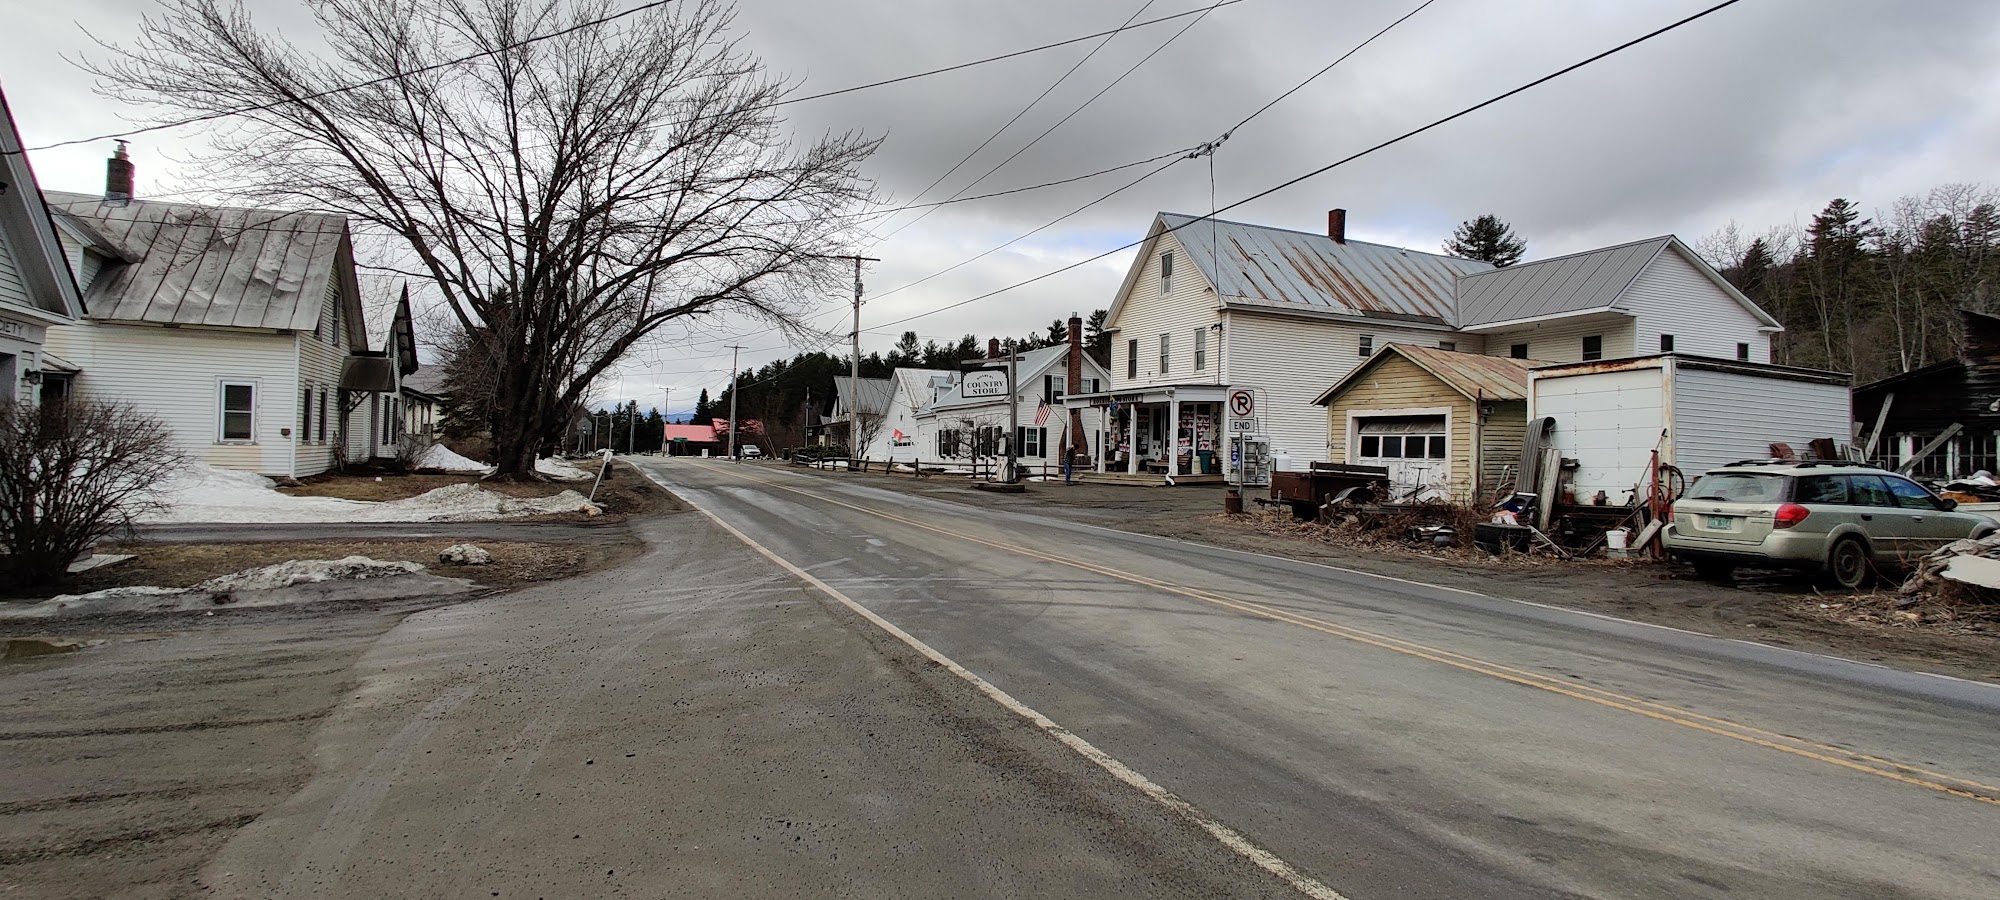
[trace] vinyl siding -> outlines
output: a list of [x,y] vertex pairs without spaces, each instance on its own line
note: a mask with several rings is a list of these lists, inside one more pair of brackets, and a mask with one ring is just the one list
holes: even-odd
[[1327,415],[1313,401],[1365,359],[1358,349],[1361,334],[1371,335],[1375,349],[1393,341],[1434,347],[1441,341],[1455,341],[1462,350],[1470,344],[1476,353],[1478,337],[1442,331],[1389,328],[1377,322],[1351,323],[1290,316],[1273,316],[1230,310],[1224,330],[1227,353],[1226,382],[1231,388],[1250,389],[1258,400],[1259,418],[1270,441],[1272,455],[1286,454],[1300,467],[1311,461],[1331,459]]
[[1665,375],[1659,367],[1549,378],[1531,378],[1531,417],[1553,417],[1557,423],[1547,445],[1560,449],[1563,456],[1580,461],[1572,485],[1580,502],[1603,489],[1614,506],[1625,503],[1643,474],[1665,426]]
[[[289,335],[185,328],[84,323],[50,330],[47,350],[82,368],[75,385],[79,393],[125,402],[166,422],[184,453],[213,467],[252,471],[269,476],[292,475],[291,440],[279,432],[297,426],[299,394],[295,375],[293,338]],[[250,381],[256,384],[255,443],[227,444],[219,442],[220,381]]]
[[[937,459],[937,435],[945,429],[965,429],[969,419],[973,427],[992,425],[1006,429],[1009,409],[1003,399],[993,402],[923,410],[911,417],[917,424],[918,443],[914,447],[900,448],[902,456],[916,455],[927,461]],[[1060,380],[1066,379],[1067,358],[1058,358],[1052,364],[1034,372],[1020,371],[1016,373],[1018,398],[1015,411],[1020,427],[1035,427],[1035,416],[1045,395],[1046,376],[1053,375]],[[1052,402],[1050,415],[1045,425],[1047,436],[1044,455],[1028,460],[1037,463],[1059,464],[1061,446],[1069,416],[1060,402]],[[1081,410],[1082,428],[1093,453],[1101,451],[1097,437],[1104,411],[1100,406]],[[1085,380],[1097,378],[1102,386],[1111,384],[1105,373],[1086,354],[1082,375]]]
[[1330,436],[1328,461],[1358,462],[1350,447],[1350,427],[1354,416],[1380,410],[1448,408],[1449,412],[1448,454],[1450,493],[1458,502],[1470,499],[1475,489],[1472,483],[1472,404],[1465,397],[1401,356],[1390,356],[1345,391],[1326,408],[1326,427]]
[[7,303],[26,308],[36,308],[35,304],[30,301],[27,287],[23,280],[17,267],[13,248],[5,233],[0,231],[0,303]]
[[[1673,383],[1672,438],[1669,460],[1691,478],[1707,470],[1744,459],[1767,457],[1772,442],[1785,442],[1802,453],[1812,438],[1845,439],[1851,427],[1850,391],[1844,386],[1679,367]],[[1754,414],[1745,408],[1754,402]]]
[[1662,333],[1675,336],[1673,352],[1737,360],[1737,343],[1748,343],[1751,362],[1770,363],[1770,341],[1768,335],[1759,331],[1760,321],[1671,247],[1661,252],[1620,296],[1619,305],[1636,314],[1636,356],[1660,352],[1659,338]]
[[1509,356],[1513,344],[1524,343],[1529,345],[1528,358],[1551,363],[1583,362],[1582,345],[1584,336],[1597,335],[1603,338],[1602,359],[1609,360],[1645,355],[1655,352],[1656,348],[1642,348],[1635,345],[1635,323],[1630,319],[1608,320],[1600,318],[1589,322],[1555,320],[1506,331],[1486,334],[1483,350],[1471,350],[1493,356]]
[[1527,403],[1523,401],[1490,403],[1480,428],[1478,446],[1480,469],[1479,493],[1476,499],[1490,500],[1501,487],[1515,480],[1527,423]]
[[[337,280],[331,278],[319,318],[321,338],[310,332],[297,334],[300,390],[305,386],[314,387],[315,408],[320,390],[329,391],[327,425],[328,436],[322,438],[319,431],[317,409],[314,413],[313,441],[301,443],[299,450],[299,470],[302,475],[322,472],[335,467],[336,438],[340,433],[340,409],[338,403],[338,387],[344,362],[349,352],[351,335],[343,333],[340,345],[331,341],[340,299]],[[350,458],[365,458],[365,436],[362,443],[350,444]],[[365,411],[357,410],[354,428],[366,422],[359,418]]]
[[[1106,325],[1117,330],[1112,344],[1111,390],[1167,384],[1222,384],[1222,368],[1213,326],[1222,321],[1210,286],[1175,235],[1161,236],[1149,257],[1138,262],[1141,271],[1115,319]],[[1194,370],[1194,332],[1198,329],[1209,329],[1208,358],[1203,371]],[[1175,256],[1172,291],[1163,297],[1160,291],[1161,255],[1170,250]],[[1138,340],[1138,379],[1126,378],[1129,342]],[[1159,372],[1159,337],[1170,334],[1168,372]]]

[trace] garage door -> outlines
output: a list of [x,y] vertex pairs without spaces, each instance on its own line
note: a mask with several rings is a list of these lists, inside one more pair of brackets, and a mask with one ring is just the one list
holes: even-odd
[[1446,420],[1444,416],[1414,416],[1410,417],[1375,417],[1362,419],[1359,426],[1357,464],[1386,467],[1393,486],[1393,499],[1397,502],[1416,500],[1441,500],[1446,498],[1449,472]]

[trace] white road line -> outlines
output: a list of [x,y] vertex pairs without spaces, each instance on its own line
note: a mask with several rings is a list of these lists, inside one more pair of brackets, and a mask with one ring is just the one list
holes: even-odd
[[[1216,819],[959,664],[825,582],[762,545],[709,510],[690,501],[691,506],[738,540],[980,691],[1007,710],[1022,717],[1092,763],[1167,808],[1171,812],[1208,833],[1224,847],[1279,878],[1300,893],[1315,900],[1346,900],[1343,894],[1304,873],[1234,829]],[[649,472],[648,477],[665,487],[671,487]]]

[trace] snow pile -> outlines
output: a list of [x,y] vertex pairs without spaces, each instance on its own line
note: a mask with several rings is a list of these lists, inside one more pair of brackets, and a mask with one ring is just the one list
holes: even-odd
[[422,470],[436,470],[455,473],[490,473],[494,468],[458,454],[441,443],[433,443],[422,458],[417,461],[415,468]]
[[337,560],[296,560],[242,571],[213,578],[196,585],[195,590],[215,593],[254,590],[268,590],[303,584],[342,580],[357,580],[423,573],[427,568],[421,564],[407,561],[379,561],[365,556],[353,555]]
[[251,473],[216,469],[197,463],[163,484],[160,498],[166,506],[141,520],[148,524],[221,523],[326,523],[475,521],[557,513],[579,513],[594,517],[603,511],[575,491],[566,490],[550,498],[516,498],[486,490],[473,483],[451,485],[401,500],[372,502],[313,497],[296,497],[278,492],[273,481]]
[[189,589],[179,588],[166,588],[155,586],[128,586],[101,590],[79,595],[58,595],[45,602],[50,604],[65,605],[70,604],[176,596],[189,593]]
[[559,458],[546,458],[536,460],[536,471],[558,481],[577,481],[592,478],[596,470],[585,470]]
[[466,566],[491,564],[492,558],[490,553],[477,545],[467,543],[453,545],[442,550],[439,555],[440,564]]

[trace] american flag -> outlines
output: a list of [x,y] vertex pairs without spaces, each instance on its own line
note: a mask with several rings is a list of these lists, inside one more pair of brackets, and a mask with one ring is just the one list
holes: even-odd
[[1052,409],[1045,396],[1039,403],[1035,416],[1035,423],[1038,427],[1045,425],[1052,412]]

